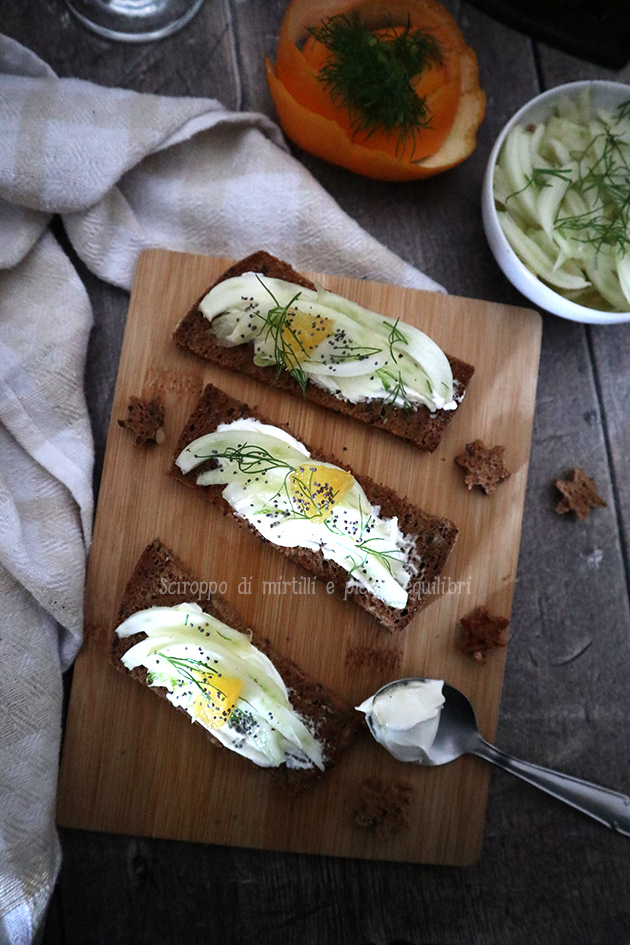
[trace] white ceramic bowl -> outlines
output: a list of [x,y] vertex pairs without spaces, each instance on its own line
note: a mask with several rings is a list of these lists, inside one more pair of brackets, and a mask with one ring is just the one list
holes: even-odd
[[485,233],[496,261],[509,281],[527,298],[539,308],[572,321],[597,324],[617,324],[630,321],[630,312],[618,313],[598,311],[569,301],[539,280],[523,263],[511,247],[501,227],[493,199],[493,175],[498,156],[507,134],[517,123],[523,126],[545,120],[553,109],[558,98],[565,97],[576,99],[587,87],[591,88],[593,105],[610,109],[630,99],[630,86],[616,82],[593,80],[566,84],[547,91],[536,97],[520,109],[505,126],[496,141],[490,155],[483,184],[482,197],[482,214]]

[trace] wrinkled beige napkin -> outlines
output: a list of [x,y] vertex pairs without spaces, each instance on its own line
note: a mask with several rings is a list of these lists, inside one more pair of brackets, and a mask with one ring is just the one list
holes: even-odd
[[214,100],[150,96],[57,77],[44,62],[14,41],[0,35],[0,667],[0,945],[30,943],[43,917],[58,871],[61,857],[53,820],[61,726],[62,672],[72,663],[82,639],[82,594],[92,519],[92,442],[83,388],[86,349],[92,318],[88,296],[74,269],[48,228],[52,214],[59,214],[75,250],[90,269],[107,282],[130,289],[139,252],[150,245],[236,258],[262,247],[300,267],[430,289],[440,288],[364,232],[288,153],[278,128],[263,115],[230,113]]

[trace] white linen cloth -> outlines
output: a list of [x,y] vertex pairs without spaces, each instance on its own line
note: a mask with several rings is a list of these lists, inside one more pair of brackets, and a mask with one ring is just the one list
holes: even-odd
[[59,870],[60,851],[53,821],[61,725],[62,672],[70,666],[82,641],[82,595],[92,519],[92,441],[83,388],[83,374],[92,315],[88,296],[74,268],[48,228],[52,214],[59,214],[77,254],[95,274],[110,283],[130,290],[139,251],[151,245],[236,258],[263,247],[299,267],[431,289],[440,288],[364,232],[288,153],[279,129],[263,115],[228,112],[218,101],[145,95],[71,79],[58,79],[44,62],[13,40],[0,35],[0,668],[0,945],[27,945],[40,925]]

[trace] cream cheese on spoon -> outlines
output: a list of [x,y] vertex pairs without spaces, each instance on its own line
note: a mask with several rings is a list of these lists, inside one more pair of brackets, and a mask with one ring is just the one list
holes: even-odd
[[441,709],[445,702],[442,680],[424,679],[410,679],[385,687],[363,702],[357,709],[365,713],[367,723],[375,739],[398,760],[423,764],[430,760],[430,752],[438,730]]

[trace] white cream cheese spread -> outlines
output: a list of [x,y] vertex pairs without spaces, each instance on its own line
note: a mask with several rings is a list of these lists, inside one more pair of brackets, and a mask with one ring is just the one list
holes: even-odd
[[247,418],[219,425],[216,431],[192,442],[178,456],[176,463],[184,474],[210,459],[216,460],[217,468],[203,471],[196,477],[199,485],[225,484],[223,495],[236,514],[251,523],[261,535],[278,546],[320,551],[325,558],[336,562],[349,573],[348,589],[364,588],[391,607],[403,610],[408,600],[407,588],[419,565],[413,554],[415,539],[400,532],[397,518],[381,518],[379,507],[371,505],[363,489],[350,473],[332,464],[312,460],[304,445],[279,428]]
[[450,362],[438,345],[422,331],[397,319],[390,319],[320,287],[315,291],[285,281],[251,272],[219,282],[201,301],[199,309],[211,325],[218,342],[229,347],[253,342],[255,364],[288,371],[304,389],[310,381],[338,398],[355,403],[377,399],[410,411],[424,404],[430,411],[455,409],[457,405]]
[[377,741],[399,760],[407,762],[430,763],[430,753],[438,728],[441,709],[445,701],[442,691],[444,681],[428,679],[411,679],[381,690],[363,702],[357,709],[365,713],[371,731]]
[[122,655],[122,663],[130,671],[137,667],[146,667],[148,686],[165,688],[168,702],[182,708],[226,747],[244,756],[259,766],[324,767],[321,747],[291,705],[285,684],[272,662],[252,644],[249,634],[240,632],[204,612],[197,603],[187,603],[172,607],[154,607],[135,613],[115,630],[120,638],[127,638],[142,633],[147,635]]

